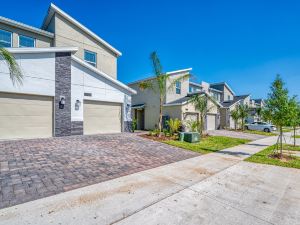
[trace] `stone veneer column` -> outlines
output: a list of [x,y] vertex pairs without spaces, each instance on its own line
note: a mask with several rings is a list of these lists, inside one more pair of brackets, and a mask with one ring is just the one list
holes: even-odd
[[[55,127],[54,136],[67,136],[71,135],[72,128],[71,123],[71,52],[62,52],[60,53],[56,53],[55,58],[55,102],[54,100],[55,108],[54,116],[55,122]],[[64,108],[59,108],[60,97],[65,96],[65,103]]]

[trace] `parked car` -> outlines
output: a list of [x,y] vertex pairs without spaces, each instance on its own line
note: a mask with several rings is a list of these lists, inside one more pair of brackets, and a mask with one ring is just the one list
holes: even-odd
[[274,125],[264,122],[252,122],[254,123],[247,124],[245,125],[245,129],[250,130],[254,130],[268,132],[276,131],[276,127]]

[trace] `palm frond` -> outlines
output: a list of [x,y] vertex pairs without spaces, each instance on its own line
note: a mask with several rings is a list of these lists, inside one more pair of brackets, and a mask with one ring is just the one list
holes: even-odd
[[10,75],[10,79],[12,80],[13,85],[17,84],[18,85],[22,85],[23,76],[20,68],[16,61],[15,57],[7,50],[5,48],[1,48],[0,46],[0,58],[2,58],[7,65],[9,70]]
[[158,57],[157,53],[155,51],[151,53],[150,58],[153,66],[154,72],[156,76],[160,76],[163,72],[162,71],[162,66]]
[[154,89],[153,82],[151,81],[142,81],[144,82],[140,82],[139,85],[140,90],[144,91],[144,90],[148,89],[152,89],[153,90]]
[[190,74],[186,74],[184,75],[183,75],[175,79],[173,79],[171,80],[170,76],[167,76],[166,79],[168,79],[170,82],[170,84],[167,88],[168,92],[169,91],[173,90],[177,82],[181,82],[186,80],[190,78],[191,75]]

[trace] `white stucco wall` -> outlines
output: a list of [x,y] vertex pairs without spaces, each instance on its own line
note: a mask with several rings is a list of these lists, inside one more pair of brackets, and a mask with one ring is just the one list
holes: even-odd
[[17,86],[12,84],[7,66],[5,62],[0,58],[0,92],[20,93],[37,95],[54,96],[55,94],[55,53],[46,53],[26,54],[22,54],[16,54],[14,55],[22,71],[23,77],[23,85]]
[[[126,90],[122,88],[110,81],[72,60],[71,73],[71,121],[83,121],[83,99],[90,100],[121,103],[123,112],[123,121],[131,121],[131,94]],[[0,60],[0,92],[50,96],[55,96],[55,53],[42,53],[26,54],[15,54],[15,56],[24,76],[23,85],[13,85],[10,79],[9,72],[7,66],[3,60]],[[75,107],[76,100],[81,101],[81,105],[77,110]],[[92,97],[84,96],[84,93],[91,93]]]
[[[96,73],[74,61],[72,61],[71,74],[72,72],[71,85],[71,103],[72,109],[71,113],[72,121],[83,121],[83,100],[91,100],[108,102],[112,102],[121,103],[123,107],[123,117],[124,121],[131,121],[130,113],[130,109],[126,108],[127,104],[131,105],[131,95],[127,91]],[[77,111],[75,108],[76,99],[81,102],[81,106]],[[92,96],[84,96],[84,93],[90,93]]]

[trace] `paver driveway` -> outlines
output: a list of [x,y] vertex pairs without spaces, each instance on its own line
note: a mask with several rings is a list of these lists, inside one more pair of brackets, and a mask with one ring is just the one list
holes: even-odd
[[32,200],[52,195],[69,190],[100,182],[152,168],[193,157],[198,156],[200,154],[182,150],[178,148],[141,138],[135,135],[122,133],[124,134],[79,136],[56,138],[9,141],[0,141],[0,208],[6,207]]

